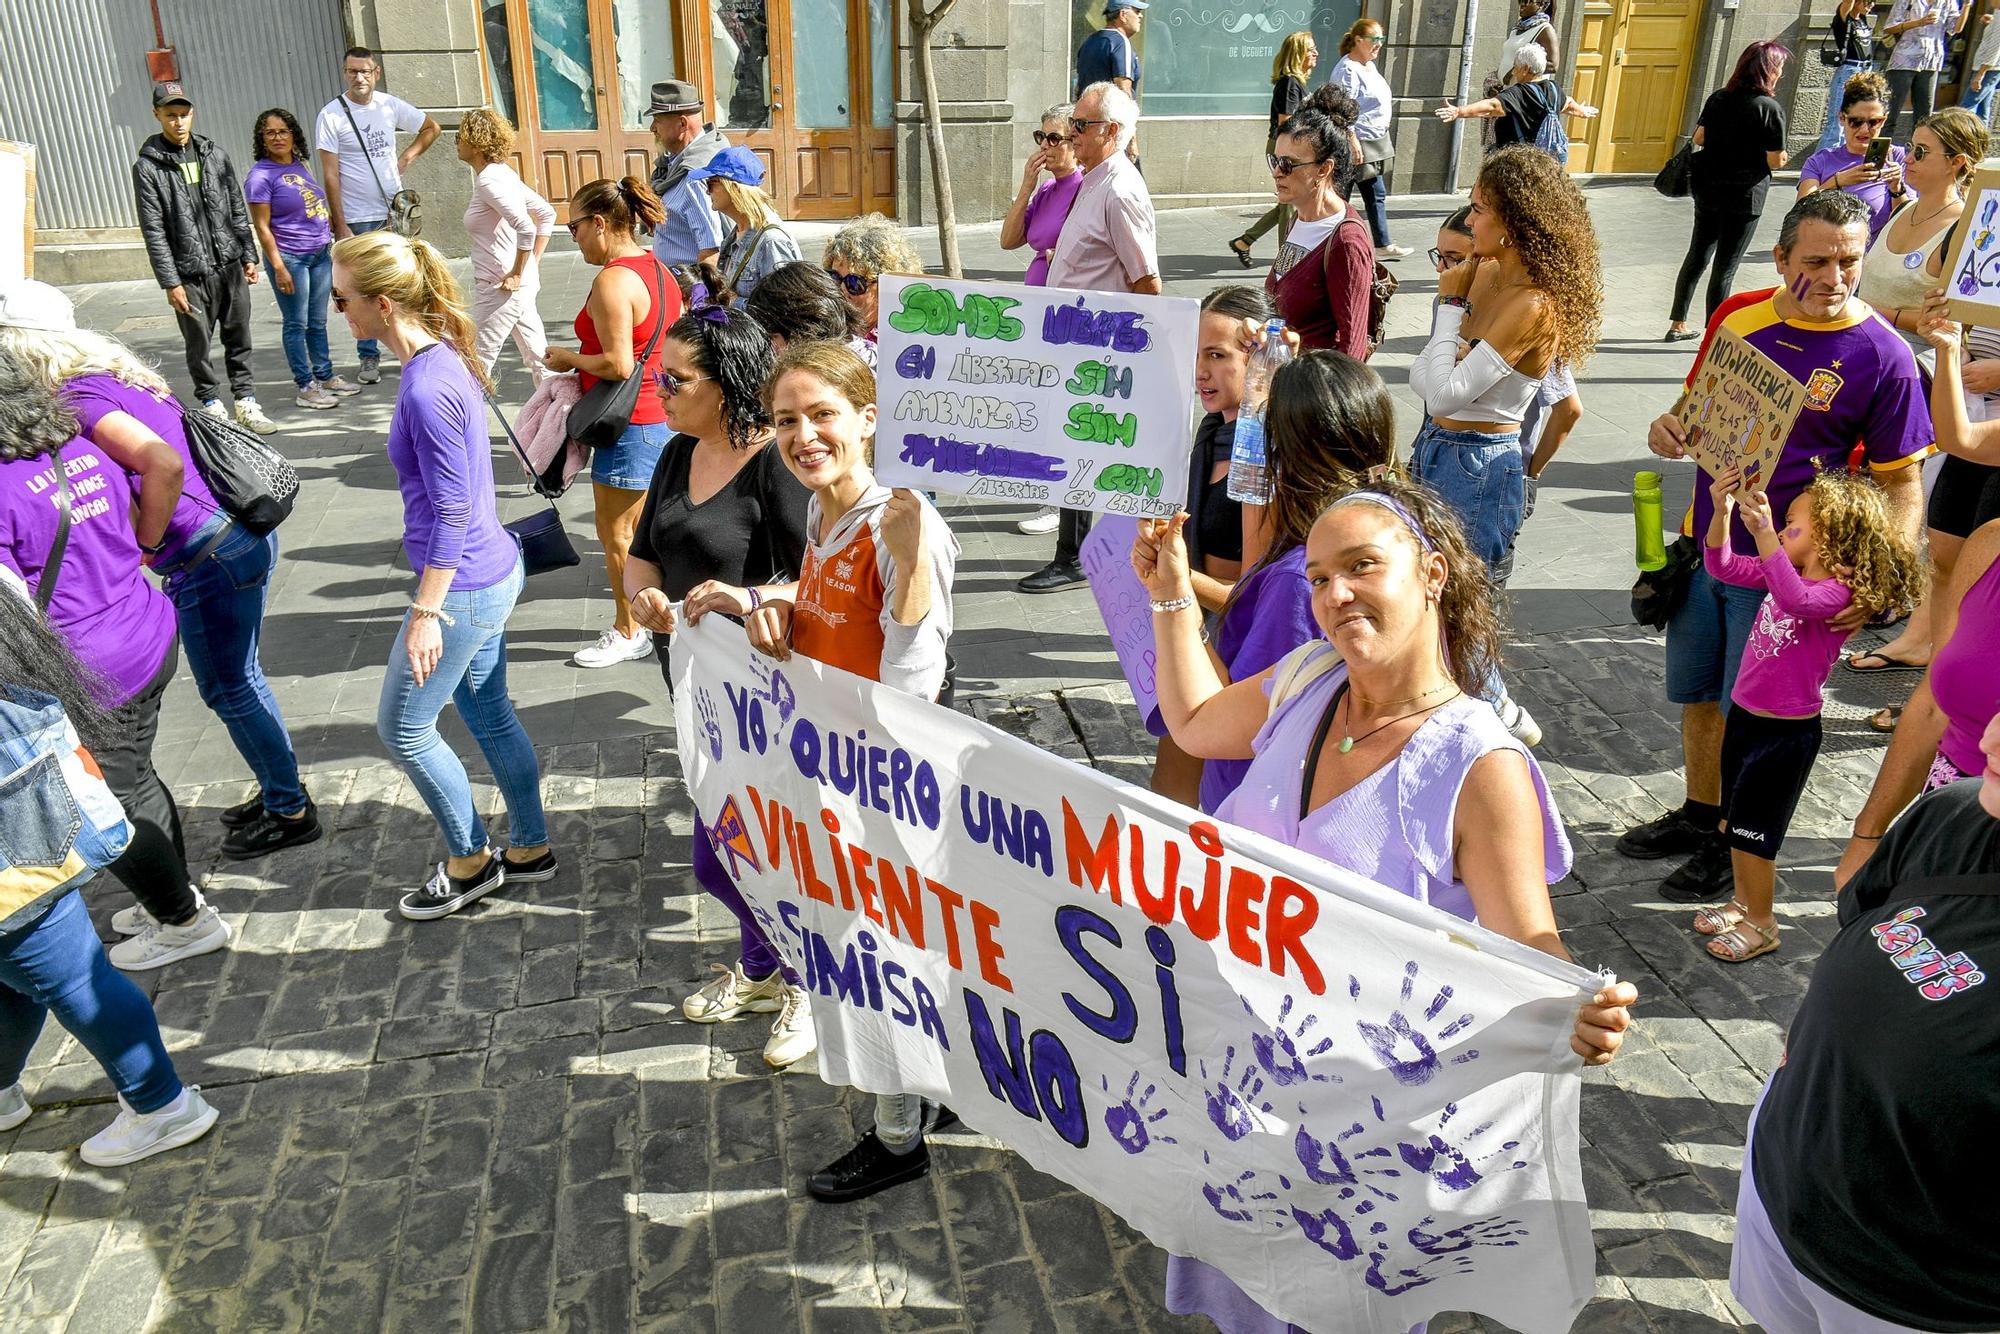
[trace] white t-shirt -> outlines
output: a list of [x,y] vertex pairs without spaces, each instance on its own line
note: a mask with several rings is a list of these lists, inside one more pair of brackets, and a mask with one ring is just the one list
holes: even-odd
[[[342,95],[325,105],[314,124],[315,149],[338,154],[341,211],[347,223],[384,221],[389,216],[391,196],[402,188],[397,162],[396,132],[414,133],[424,127],[425,113],[393,95],[376,91],[367,105],[356,104]],[[366,142],[356,139],[357,125]]]

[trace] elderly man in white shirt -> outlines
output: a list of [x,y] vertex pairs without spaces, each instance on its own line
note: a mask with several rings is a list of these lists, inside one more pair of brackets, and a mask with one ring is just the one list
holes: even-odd
[[[1159,294],[1162,290],[1157,254],[1155,215],[1146,182],[1124,151],[1136,132],[1138,108],[1132,97],[1112,82],[1099,82],[1086,88],[1075,104],[1071,120],[1076,157],[1086,173],[1052,253],[1047,285],[1058,288]],[[1092,519],[1088,511],[1062,510],[1056,551],[1050,563],[1016,583],[1021,592],[1046,594],[1086,583],[1079,557],[1081,545]]]

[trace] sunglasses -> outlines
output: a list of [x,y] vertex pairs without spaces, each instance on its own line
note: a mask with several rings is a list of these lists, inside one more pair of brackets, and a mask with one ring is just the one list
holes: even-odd
[[336,311],[344,314],[351,298],[334,291],[331,296],[331,301]]
[[1910,156],[1913,161],[1923,161],[1936,150],[1931,149],[1928,145],[1917,145],[1912,148]]
[[1843,115],[1843,119],[1850,125],[1857,127],[1879,127],[1887,123],[1887,117],[1881,117],[1864,119]]
[[1038,146],[1057,147],[1070,143],[1073,136],[1066,136],[1059,133],[1044,132],[1038,130],[1032,133],[1032,139]]
[[1268,169],[1280,177],[1288,177],[1294,170],[1303,167],[1323,164],[1327,159],[1312,159],[1300,161],[1267,153],[1266,158]]
[[691,384],[712,380],[713,377],[696,375],[681,377],[665,371],[660,371],[655,374],[655,381],[667,396],[675,397]]
[[1073,137],[1077,137],[1092,127],[1112,124],[1108,119],[1089,119],[1072,117],[1070,122],[1073,133]]
[[843,275],[829,268],[824,271],[850,296],[859,297],[876,284],[878,280],[851,273]]

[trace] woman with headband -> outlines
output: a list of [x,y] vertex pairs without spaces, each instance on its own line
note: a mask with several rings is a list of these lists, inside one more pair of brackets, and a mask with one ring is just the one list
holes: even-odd
[[[1266,670],[1225,687],[1200,638],[1201,620],[1189,578],[1181,529],[1186,516],[1144,522],[1132,564],[1153,598],[1160,710],[1176,742],[1194,756],[1250,760],[1249,768],[1217,816],[1565,960],[1547,887],[1568,872],[1572,853],[1539,768],[1478,695],[1497,657],[1499,631],[1482,563],[1447,510],[1420,487],[1386,476],[1334,500],[1313,524],[1305,549],[1314,620],[1323,636]],[[1191,1258],[1169,1259],[1167,1303],[1176,1313],[1208,1315],[1224,1331],[1282,1332],[1285,1324],[1264,1312],[1217,1270]],[[1609,1062],[1621,1046],[1637,990],[1622,983],[1605,987],[1577,1013],[1571,1046],[1589,1065]]]

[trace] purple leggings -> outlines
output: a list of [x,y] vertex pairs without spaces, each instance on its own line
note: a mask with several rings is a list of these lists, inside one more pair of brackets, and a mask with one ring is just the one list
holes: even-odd
[[741,969],[748,978],[761,979],[782,968],[787,981],[793,985],[801,985],[796,971],[785,966],[765,935],[761,925],[715,853],[709,829],[697,814],[691,859],[696,882],[702,889],[729,909],[739,921]]

